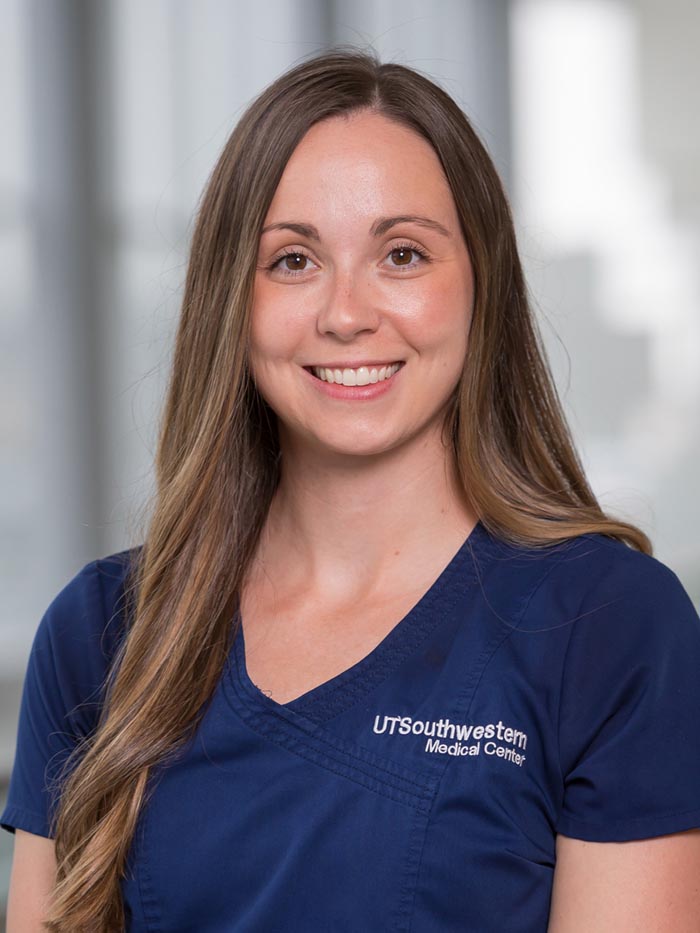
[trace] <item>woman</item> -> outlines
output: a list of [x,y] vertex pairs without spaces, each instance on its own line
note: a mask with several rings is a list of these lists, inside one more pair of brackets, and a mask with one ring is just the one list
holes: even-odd
[[652,556],[650,541],[637,527],[603,514],[578,461],[530,314],[507,200],[490,159],[458,106],[424,75],[352,49],[337,48],[291,69],[262,93],[236,127],[211,177],[199,212],[157,456],[157,495],[143,546],[89,563],[55,599],[40,624],[27,673],[12,786],[2,823],[17,832],[9,930],[66,930],[269,931],[589,931],[697,928],[700,906],[695,880],[700,867],[699,619],[676,575]]

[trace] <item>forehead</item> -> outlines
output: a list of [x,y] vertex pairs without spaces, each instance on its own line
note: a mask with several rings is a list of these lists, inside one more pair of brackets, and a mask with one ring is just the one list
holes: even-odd
[[363,112],[334,116],[312,126],[302,139],[287,162],[268,213],[268,218],[274,220],[278,211],[321,209],[343,211],[344,218],[357,213],[376,215],[387,211],[441,214],[441,219],[456,224],[456,212],[451,191],[437,154],[428,141],[415,131],[380,114]]

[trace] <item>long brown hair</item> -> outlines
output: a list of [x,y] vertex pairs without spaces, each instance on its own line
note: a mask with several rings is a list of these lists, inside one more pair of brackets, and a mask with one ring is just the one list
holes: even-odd
[[128,629],[113,662],[96,731],[75,749],[76,765],[66,780],[55,821],[57,880],[47,928],[54,931],[121,930],[125,920],[119,884],[139,814],[148,796],[148,776],[192,735],[222,673],[235,633],[232,621],[241,587],[279,479],[279,450],[275,416],[255,390],[247,365],[249,318],[260,235],[266,214],[288,159],[308,129],[322,119],[367,107],[416,131],[434,147],[450,185],[475,275],[475,298],[464,368],[445,421],[444,440],[451,448],[466,499],[490,532],[516,545],[539,547],[590,532],[600,532],[651,555],[651,542],[638,527],[604,514],[586,479],[564,417],[528,300],[508,201],[492,161],[460,107],[441,88],[416,70],[394,63],[382,64],[374,52],[338,45],[293,67],[267,87],[250,105],[231,134],[204,191],[193,236],[173,362],[156,455],[156,487],[142,549],[136,549],[128,580]]

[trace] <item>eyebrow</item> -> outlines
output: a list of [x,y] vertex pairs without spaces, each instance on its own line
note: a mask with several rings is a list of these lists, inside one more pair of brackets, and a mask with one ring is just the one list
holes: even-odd
[[[418,215],[398,215],[398,216],[378,218],[370,229],[370,234],[375,237],[381,236],[394,226],[401,223],[412,223],[429,228],[446,237],[451,238],[450,232],[440,223],[432,219]],[[273,230],[286,229],[313,240],[320,241],[320,235],[317,229],[311,224],[288,221],[281,221],[269,225],[262,229],[262,234]]]

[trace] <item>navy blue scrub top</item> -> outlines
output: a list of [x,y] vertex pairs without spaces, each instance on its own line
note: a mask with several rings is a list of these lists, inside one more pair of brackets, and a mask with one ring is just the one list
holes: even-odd
[[[284,933],[378,931],[532,933],[547,930],[557,833],[590,841],[632,840],[700,827],[700,619],[678,577],[665,564],[604,535],[590,533],[541,550],[510,546],[496,539],[479,523],[428,591],[370,654],[333,679],[282,705],[269,698],[248,678],[242,630],[199,730],[174,760],[152,773],[153,794],[140,815],[122,886],[130,931]],[[54,800],[47,786],[76,739],[95,728],[105,670],[119,639],[121,600],[128,550],[88,563],[56,596],[38,626],[25,680],[15,761],[2,826],[48,836]]]

